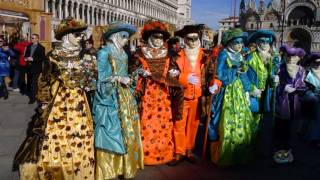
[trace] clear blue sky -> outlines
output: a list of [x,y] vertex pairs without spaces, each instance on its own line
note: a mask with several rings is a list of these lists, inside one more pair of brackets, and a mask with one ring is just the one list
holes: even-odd
[[[216,30],[220,27],[219,26],[218,21],[231,15],[233,15],[233,12],[234,0],[192,0],[192,19],[197,23],[203,23]],[[241,0],[237,0],[237,7],[236,9],[238,14],[239,8],[239,4]],[[266,4],[268,4],[270,0],[265,0]],[[259,0],[256,0],[258,6]]]

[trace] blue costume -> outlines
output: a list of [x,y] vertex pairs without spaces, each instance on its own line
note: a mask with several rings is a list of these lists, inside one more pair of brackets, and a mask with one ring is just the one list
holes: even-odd
[[[254,147],[254,140],[257,124],[254,119],[250,110],[248,98],[248,93],[251,89],[251,83],[247,76],[247,68],[246,63],[240,52],[233,52],[229,46],[221,52],[220,52],[218,57],[217,74],[218,79],[222,82],[222,86],[221,90],[213,99],[212,114],[209,126],[209,139],[214,141],[211,145],[211,153],[212,161],[221,166],[227,166],[237,164],[243,164],[252,158],[252,154]],[[225,45],[229,45],[229,43],[242,44],[239,39],[244,38],[243,33],[240,29],[233,29],[224,33],[225,40]]]
[[[132,94],[130,87],[121,83],[121,78],[128,78],[128,57],[125,51],[117,47],[114,42],[108,42],[106,46],[98,52],[97,62],[98,70],[98,76],[96,93],[93,105],[93,112],[95,127],[95,146],[97,150],[96,155],[97,162],[96,167],[96,179],[110,179],[115,178],[119,175],[122,175],[126,178],[133,178],[139,168],[143,168],[143,154],[141,142],[139,116],[136,102]],[[103,36],[107,39],[114,33],[133,34],[136,30],[130,25],[124,24],[120,22],[115,22],[111,25],[111,29]]]

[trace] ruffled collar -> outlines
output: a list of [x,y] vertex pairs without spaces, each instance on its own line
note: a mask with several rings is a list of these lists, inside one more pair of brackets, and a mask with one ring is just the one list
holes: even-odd
[[316,76],[316,74],[311,70],[313,69],[311,69],[306,77],[305,81],[311,84],[318,90],[320,90],[320,78]]
[[146,46],[144,47],[142,47],[142,52],[147,59],[156,59],[163,58],[167,56],[168,52],[167,48],[164,46],[163,46],[160,48],[154,48]]

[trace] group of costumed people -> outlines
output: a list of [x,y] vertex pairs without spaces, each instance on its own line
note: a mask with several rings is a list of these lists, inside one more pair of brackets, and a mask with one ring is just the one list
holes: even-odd
[[[185,160],[195,162],[194,147],[201,119],[207,119],[203,149],[207,148],[207,136],[212,161],[221,166],[244,164],[254,157],[255,145],[257,141],[260,122],[270,114],[276,118],[276,138],[279,142],[274,156],[277,161],[285,162],[291,154],[289,131],[298,101],[303,100],[314,112],[309,122],[301,125],[301,131],[310,139],[319,142],[319,110],[314,107],[319,105],[320,76],[319,71],[320,55],[314,53],[304,62],[299,61],[306,55],[303,50],[285,46],[280,48],[280,54],[274,49],[275,36],[273,32],[259,30],[248,37],[241,29],[230,29],[223,34],[223,48],[217,53],[208,52],[201,48],[200,36],[201,28],[197,25],[188,25],[173,34],[184,39],[185,48],[169,50],[168,43],[171,35],[164,23],[157,21],[150,21],[145,24],[140,33],[144,44],[133,54],[128,54],[125,47],[129,40],[138,30],[130,24],[117,21],[109,24],[103,37],[107,43],[98,51],[96,56],[88,54],[79,57],[81,34],[88,26],[72,18],[65,18],[57,27],[55,37],[62,42],[50,52],[38,81],[39,87],[37,98],[40,104],[28,127],[26,138],[20,147],[14,159],[14,170],[20,170],[20,179],[113,179],[120,176],[124,178],[134,178],[139,170],[146,165],[176,165]],[[256,47],[246,51],[243,50],[246,43]],[[281,111],[275,111],[276,106],[282,107]],[[297,62],[305,65],[309,69],[299,66]],[[87,99],[94,99],[90,103]]]

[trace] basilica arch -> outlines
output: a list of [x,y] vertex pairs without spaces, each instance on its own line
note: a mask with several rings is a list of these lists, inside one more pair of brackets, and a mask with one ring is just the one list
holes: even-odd
[[312,33],[309,29],[302,27],[292,27],[291,30],[286,33],[286,43],[290,44],[295,47],[299,47],[304,49],[308,52],[310,52],[311,48],[311,45],[313,37]]

